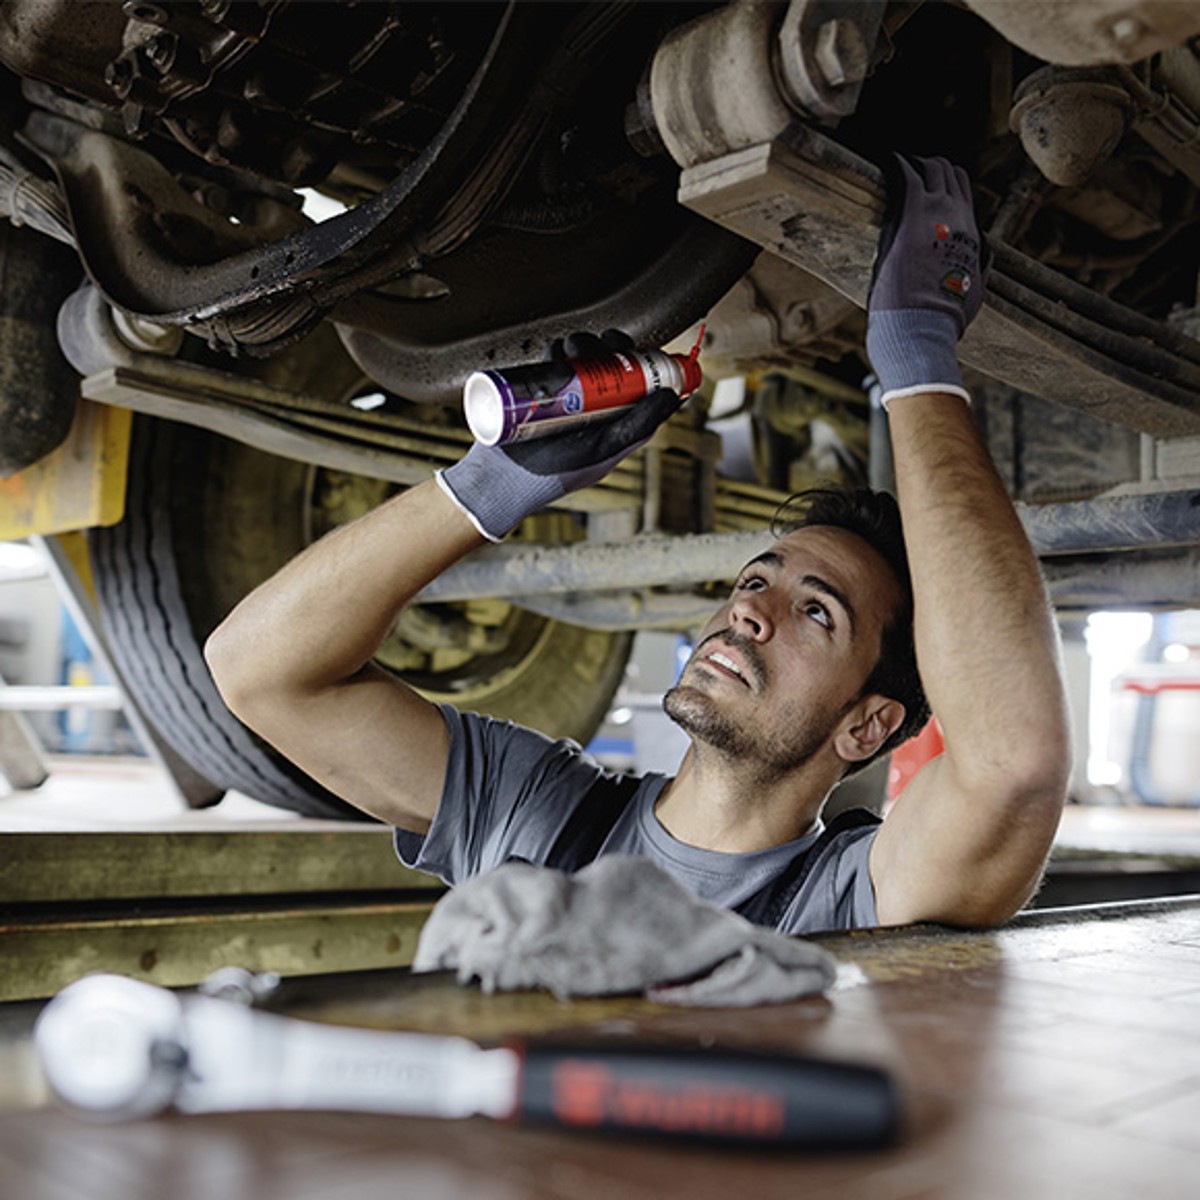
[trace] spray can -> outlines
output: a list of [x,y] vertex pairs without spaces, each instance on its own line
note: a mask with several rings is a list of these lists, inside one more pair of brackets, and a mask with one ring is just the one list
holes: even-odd
[[688,355],[658,351],[615,351],[592,357],[553,361],[471,373],[464,385],[464,413],[473,436],[485,446],[547,435],[574,424],[612,417],[655,390],[669,388],[684,398],[696,391],[703,379],[698,360],[703,328]]

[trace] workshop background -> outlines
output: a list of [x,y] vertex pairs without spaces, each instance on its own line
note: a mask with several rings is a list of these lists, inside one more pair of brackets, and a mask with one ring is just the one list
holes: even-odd
[[[1075,762],[1070,799],[1080,806],[1135,808],[1141,806],[1200,811],[1200,609],[1161,613],[1101,612],[1062,618],[1061,626],[1075,732]],[[49,779],[36,790],[20,789],[0,770],[0,829],[7,819],[36,819],[39,795],[47,800],[61,790],[63,772],[80,784],[90,771],[99,783],[116,764],[153,766],[129,718],[122,698],[61,596],[50,565],[38,546],[14,541],[0,546],[0,713],[22,713],[48,762]],[[662,713],[660,701],[686,660],[691,646],[684,634],[642,630],[607,719],[588,747],[597,758],[616,769],[673,772],[686,748],[686,738]],[[908,776],[930,752],[927,737],[898,763],[878,769],[852,789],[856,803],[880,804],[897,796]],[[114,816],[100,789],[90,812],[85,801],[76,816],[101,822]],[[243,807],[285,818],[291,814],[246,801]]]

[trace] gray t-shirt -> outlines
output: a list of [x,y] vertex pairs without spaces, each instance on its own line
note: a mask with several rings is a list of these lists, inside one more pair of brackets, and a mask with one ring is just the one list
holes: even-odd
[[[601,803],[621,782],[570,740],[555,741],[531,729],[442,706],[450,737],[449,760],[441,801],[430,830],[423,836],[399,829],[394,834],[397,852],[404,864],[435,875],[451,885],[514,859],[543,864],[571,817],[581,805]],[[761,851],[739,854],[705,850],[679,842],[662,827],[654,812],[655,802],[669,780],[665,775],[649,774],[642,779],[599,851],[649,858],[699,897],[723,908],[734,908],[760,890],[787,867],[795,857],[816,843],[823,830],[820,823],[803,838]],[[801,933],[869,926],[876,923],[875,899],[867,864],[876,826],[849,829],[835,836],[825,847],[776,927],[786,933]]]

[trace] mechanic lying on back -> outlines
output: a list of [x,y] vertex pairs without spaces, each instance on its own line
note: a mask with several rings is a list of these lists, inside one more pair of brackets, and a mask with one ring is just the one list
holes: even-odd
[[[982,301],[980,246],[965,174],[939,159],[903,166],[905,200],[884,234],[870,299],[868,349],[888,406],[904,538],[890,496],[818,497],[806,521],[744,567],[729,598],[713,616],[664,708],[692,739],[677,776],[613,777],[570,743],[556,743],[533,731],[433,705],[370,661],[404,605],[427,583],[486,538],[498,541],[530,512],[599,478],[651,434],[679,403],[672,393],[656,393],[615,420],[507,447],[474,447],[462,461],[313,545],[240,604],[208,642],[207,657],[223,696],[240,718],[338,796],[397,828],[397,848],[406,862],[455,882],[515,858],[572,870],[601,852],[647,856],[704,899],[788,932],[931,920],[966,925],[999,923],[1021,907],[1037,887],[1066,794],[1070,739],[1054,629],[1035,558],[975,429],[957,363],[956,342]],[[822,827],[821,806],[841,779],[919,730],[929,712],[913,660],[914,639],[921,677],[944,734],[946,753],[923,768],[884,821]]]

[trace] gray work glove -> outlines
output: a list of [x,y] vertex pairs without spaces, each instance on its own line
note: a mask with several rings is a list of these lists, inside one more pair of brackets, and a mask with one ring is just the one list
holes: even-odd
[[[461,461],[435,474],[440,486],[486,538],[498,542],[529,515],[565,495],[598,482],[623,459],[643,445],[683,401],[673,390],[654,391],[612,420],[581,425],[539,438],[492,446],[475,443]],[[634,350],[633,341],[618,331],[607,331],[601,339],[589,334],[574,334],[563,343],[556,342],[550,353],[555,357],[581,358],[618,350]]]
[[525,863],[510,863],[459,884],[437,903],[422,932],[413,965],[414,972],[454,969],[461,983],[477,978],[485,991],[546,988],[560,998],[642,993],[656,1002],[690,1006],[744,1006],[787,1001],[829,988],[836,980],[836,961],[820,946],[754,925],[736,913],[700,901],[649,859],[605,855],[573,875]]
[[899,170],[889,196],[889,213],[882,230],[868,306],[867,352],[882,388],[885,407],[894,397],[929,390],[950,391],[967,399],[957,359],[957,342],[982,305],[988,260],[975,220],[969,179],[965,171],[940,158],[907,160],[897,155]]

